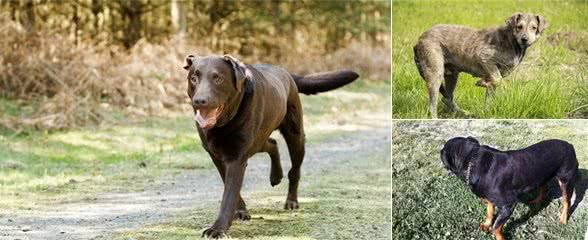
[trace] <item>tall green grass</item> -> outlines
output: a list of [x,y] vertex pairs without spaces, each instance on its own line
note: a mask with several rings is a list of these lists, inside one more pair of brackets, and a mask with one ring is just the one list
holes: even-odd
[[[581,107],[588,104],[587,95],[588,90],[586,65],[588,64],[588,26],[585,22],[588,17],[588,5],[587,1],[565,2],[521,1],[486,1],[482,2],[460,1],[393,1],[393,64],[392,101],[394,118],[429,118],[428,97],[424,81],[419,75],[414,63],[412,49],[420,35],[434,24],[442,23],[459,24],[479,28],[493,27],[502,24],[513,12],[531,12],[543,15],[550,22],[550,26],[538,41],[528,51],[523,63],[513,72],[503,80],[494,97],[486,103],[485,98],[485,89],[474,86],[477,79],[465,73],[460,74],[455,95],[456,104],[471,114],[449,113],[445,111],[443,103],[439,102],[439,116],[445,118],[588,118],[588,107]],[[554,38],[558,34],[569,33],[566,37]]]

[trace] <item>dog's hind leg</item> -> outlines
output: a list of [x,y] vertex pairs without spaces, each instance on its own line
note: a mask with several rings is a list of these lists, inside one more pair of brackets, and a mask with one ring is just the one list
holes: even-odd
[[437,118],[437,109],[438,97],[444,73],[444,62],[442,49],[438,44],[427,42],[419,42],[415,48],[415,62],[417,63],[417,67],[426,83],[429,96],[429,107],[432,119]]
[[271,159],[270,183],[272,187],[278,185],[283,177],[283,172],[281,164],[280,159],[279,153],[276,140],[271,138],[269,138],[265,144],[262,150],[263,152],[267,152],[269,155]]
[[546,190],[546,184],[542,184],[539,189],[539,193],[537,197],[533,200],[528,203],[532,204],[540,204],[543,200],[545,196]]
[[[556,175],[562,195],[562,201],[563,207],[559,217],[562,224],[566,224],[568,220],[570,212],[570,207],[571,199],[573,195],[575,184],[577,176],[578,166],[577,160],[574,159],[574,161],[568,162],[565,166],[561,167],[559,171]],[[575,159],[575,153],[573,153],[574,157]]]
[[288,110],[284,121],[279,128],[282,135],[283,135],[288,147],[290,157],[292,166],[288,173],[289,185],[287,199],[284,208],[290,210],[299,208],[297,196],[298,186],[300,178],[300,170],[303,160],[305,152],[304,141],[305,141],[303,128],[302,111],[300,101],[297,97],[292,102],[288,101]]
[[[251,218],[250,214],[249,214],[244,201],[239,192],[237,208],[235,212],[234,218],[237,219],[245,221],[246,220],[250,220]],[[212,160],[218,171],[224,184],[225,183],[225,179],[226,167],[224,163],[221,159],[214,157],[211,153],[210,157],[211,156]]]
[[567,182],[562,181],[562,179],[558,179],[559,186],[562,193],[562,199],[563,207],[560,214],[559,219],[560,217],[560,223],[565,224],[567,224],[567,221],[569,217],[569,210],[570,206],[571,198],[573,194],[573,183]]
[[498,215],[494,225],[494,230],[495,236],[497,240],[504,240],[504,235],[503,237],[502,230],[504,225],[510,217],[513,212],[516,205],[517,204],[511,204],[513,205],[509,205],[502,207],[501,207],[499,215]]
[[457,85],[459,73],[458,71],[445,68],[444,77],[444,84],[440,88],[440,92],[443,96],[442,100],[446,107],[449,112],[460,112],[465,114],[466,112],[462,110],[455,104],[454,99],[454,92]]

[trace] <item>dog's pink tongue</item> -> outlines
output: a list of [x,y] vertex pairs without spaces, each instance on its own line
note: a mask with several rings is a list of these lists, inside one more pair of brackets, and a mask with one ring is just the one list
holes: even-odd
[[201,128],[207,129],[213,126],[215,123],[214,119],[210,119],[210,117],[215,117],[213,116],[215,111],[213,111],[206,109],[198,109],[195,117],[195,121],[198,123]]
[[198,110],[197,109],[197,113],[194,119],[195,119],[195,120],[202,128],[206,123],[207,122],[205,118],[203,118],[200,112],[202,111]]

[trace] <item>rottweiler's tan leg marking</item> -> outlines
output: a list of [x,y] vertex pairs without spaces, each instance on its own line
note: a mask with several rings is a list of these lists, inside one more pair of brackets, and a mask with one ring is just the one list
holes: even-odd
[[495,236],[497,240],[504,240],[504,236],[502,234],[502,229],[504,225],[503,223],[502,225],[498,226],[499,227],[495,229]]
[[491,228],[494,214],[495,208],[493,204],[489,201],[486,199],[482,199],[482,201],[486,204],[487,208],[486,213],[486,217],[485,222],[480,224],[480,228],[482,231],[489,232]]
[[558,180],[561,192],[562,192],[562,196],[563,208],[559,217],[560,217],[560,222],[563,224],[567,224],[567,221],[569,212],[570,196],[569,197],[566,190],[567,188],[566,184],[565,184],[559,180]]
[[539,189],[539,194],[535,199],[530,202],[532,204],[540,204],[543,200],[545,196],[546,189],[546,185],[541,185]]

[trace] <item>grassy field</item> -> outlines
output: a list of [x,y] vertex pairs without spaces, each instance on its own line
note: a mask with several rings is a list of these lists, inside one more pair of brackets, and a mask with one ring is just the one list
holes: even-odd
[[[177,118],[128,118],[113,112],[112,121],[98,126],[61,131],[46,132],[27,129],[17,132],[4,129],[0,132],[0,204],[0,220],[5,216],[17,216],[21,213],[30,214],[59,204],[90,201],[101,193],[143,191],[145,186],[163,179],[169,179],[186,169],[212,170],[214,166],[202,148],[190,113]],[[379,113],[383,116],[390,116],[389,90],[390,82],[358,82],[343,89],[315,96],[302,96],[305,116],[305,127],[308,144],[317,144],[347,132],[361,130],[365,125],[358,116]],[[315,227],[325,226],[348,213],[354,216],[363,214],[356,207],[364,205],[371,199],[365,198],[340,204],[349,206],[344,211],[322,218],[313,218],[315,225],[301,221],[290,229],[290,233],[298,232],[301,236]],[[368,159],[379,157],[380,161],[361,163],[371,167],[367,170],[384,177],[372,188],[364,189],[367,194],[377,193],[386,198],[389,193],[389,170],[380,168],[389,164],[390,159],[370,155]],[[331,197],[325,187],[332,183],[340,182],[337,175],[330,175],[319,178],[312,188],[317,197],[325,196],[325,201],[336,202],[343,199]],[[379,217],[379,232],[390,232],[381,230],[389,219],[389,201],[384,201],[374,206],[373,215]],[[18,107],[14,102],[0,101],[0,113],[18,115]],[[355,183],[354,187],[360,189],[360,184],[367,177],[358,172],[358,176],[349,177]],[[299,213],[314,216],[333,210],[326,207],[319,212]],[[351,231],[353,226],[348,226],[338,223],[337,227]],[[210,214],[216,213],[217,205],[210,207]],[[171,226],[165,229],[174,234],[176,227]],[[261,211],[270,207],[260,204]],[[297,229],[301,225],[307,224],[305,229]],[[342,184],[331,189],[343,188]],[[358,167],[352,164],[345,167]],[[242,233],[253,234],[257,231]],[[288,152],[282,147],[281,152]],[[333,208],[340,205],[334,203]]]
[[[392,137],[393,141],[392,192],[392,231],[395,239],[495,239],[492,235],[484,233],[478,229],[480,223],[484,221],[485,205],[467,187],[461,180],[448,174],[439,157],[439,151],[447,139],[459,136],[474,136],[482,143],[502,149],[518,149],[545,139],[556,138],[566,140],[574,145],[580,165],[580,178],[576,187],[576,194],[585,192],[588,187],[588,124],[584,121],[499,121],[410,121],[394,121]],[[519,203],[503,231],[508,239],[582,239],[588,225],[588,207],[583,200],[572,215],[567,225],[561,225],[558,220],[558,214],[562,206],[560,199],[561,194],[556,183],[552,181],[549,186],[547,200],[540,206],[531,206],[525,203]],[[523,200],[530,200],[537,194],[533,192],[523,196]]]
[[394,118],[410,118],[414,119],[430,117],[428,107],[428,96],[425,85],[416,68],[413,58],[413,47],[421,34],[435,24],[444,23],[465,25],[477,28],[485,28],[501,25],[515,12],[530,12],[543,15],[551,24],[541,37],[528,51],[521,65],[505,79],[491,102],[485,105],[485,89],[475,86],[476,80],[471,75],[462,73],[458,81],[458,86],[455,92],[455,102],[463,109],[471,114],[465,115],[446,112],[443,103],[439,103],[439,118],[584,118],[588,117],[588,25],[585,20],[588,19],[588,2],[584,1],[486,1],[482,3],[470,1],[393,1],[393,110]]

